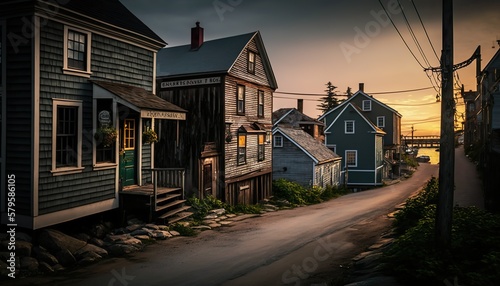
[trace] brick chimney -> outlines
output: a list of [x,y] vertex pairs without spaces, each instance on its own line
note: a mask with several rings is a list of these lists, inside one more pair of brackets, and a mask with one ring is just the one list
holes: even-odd
[[359,91],[364,92],[364,83],[359,83]]
[[303,113],[303,99],[297,99],[297,110],[302,113]]
[[204,39],[204,30],[201,26],[200,28],[200,22],[196,22],[196,27],[191,28],[191,50],[196,50],[200,48],[203,43]]

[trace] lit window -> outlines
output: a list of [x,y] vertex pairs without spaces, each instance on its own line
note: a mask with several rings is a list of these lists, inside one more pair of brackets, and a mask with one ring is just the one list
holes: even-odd
[[378,116],[377,119],[377,127],[385,127],[385,116]]
[[346,165],[349,167],[357,167],[357,151],[355,150],[347,150],[345,151]]
[[265,135],[263,134],[259,134],[258,137],[258,161],[262,161],[265,160]]
[[[112,119],[113,118],[112,111],[112,99],[97,99],[96,102],[96,115],[97,128],[102,128],[105,130],[113,130],[114,125]],[[100,135],[95,137],[96,147],[96,157],[96,163],[115,163],[115,143],[110,143],[108,138],[104,138],[105,135],[101,133],[98,134]]]
[[283,137],[281,136],[273,136],[274,142],[274,147],[283,147]]
[[372,107],[371,103],[373,102],[370,100],[363,100],[362,105],[362,110],[365,111],[371,111]]
[[259,90],[258,93],[258,110],[257,108],[258,116],[260,117],[264,117],[264,91]]
[[64,72],[68,74],[90,77],[90,62],[91,40],[91,34],[88,32],[71,28],[65,27],[64,44]]
[[69,171],[73,171],[81,168],[82,160],[81,156],[82,154],[82,101],[53,100],[53,130],[52,153],[52,172]]
[[238,165],[241,165],[246,163],[246,134],[244,133],[240,133],[239,135],[238,133],[238,138],[237,155],[237,159]]
[[240,115],[244,115],[245,113],[245,86],[239,85],[237,87],[237,114]]
[[355,132],[355,122],[352,120],[348,120],[346,121],[345,122],[345,134],[354,134]]
[[247,66],[248,72],[254,74],[255,72],[255,53],[250,51],[248,53],[248,64]]

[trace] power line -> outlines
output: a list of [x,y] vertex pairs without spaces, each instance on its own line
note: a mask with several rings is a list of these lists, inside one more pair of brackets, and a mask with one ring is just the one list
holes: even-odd
[[[372,92],[367,92],[367,94],[374,95],[386,94],[403,93],[418,91],[420,91],[434,88],[432,85],[431,87],[427,87],[421,88],[402,90],[392,91]],[[280,91],[276,91],[273,93],[282,94],[294,95],[317,96],[324,96],[327,94],[313,93],[304,93],[296,92]],[[339,94],[341,95],[336,95],[339,96],[347,96],[344,94]]]
[[430,38],[423,22],[419,12],[413,0],[411,0],[411,4],[412,3],[418,17],[425,33],[427,38],[434,53],[439,63],[440,60]]

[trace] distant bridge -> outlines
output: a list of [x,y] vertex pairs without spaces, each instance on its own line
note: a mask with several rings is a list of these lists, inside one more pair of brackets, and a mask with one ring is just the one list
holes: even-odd
[[415,147],[439,147],[440,145],[440,136],[436,135],[426,135],[422,136],[402,136],[402,141],[403,145],[405,145]]

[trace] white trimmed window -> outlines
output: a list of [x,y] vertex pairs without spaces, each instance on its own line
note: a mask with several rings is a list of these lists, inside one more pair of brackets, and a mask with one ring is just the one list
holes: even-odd
[[357,167],[357,150],[347,150],[345,151],[345,155],[346,165],[349,167]]
[[377,127],[385,127],[385,116],[378,116],[377,119]]
[[283,137],[278,135],[274,135],[276,136],[273,136],[274,142],[274,147],[279,147],[279,148],[283,147]]
[[334,153],[338,153],[336,151],[336,144],[326,144],[326,147],[333,151]]
[[66,100],[53,99],[53,113],[52,136],[52,172],[54,175],[59,174],[66,174],[75,173],[83,171],[82,162],[82,101]]
[[241,85],[238,85],[237,88],[237,114],[240,115],[245,115],[245,86]]
[[247,137],[246,133],[239,133],[238,136],[237,155],[237,161],[238,165],[241,165],[246,164],[246,145]]
[[345,134],[354,134],[355,132],[355,121],[353,120],[346,120],[345,123]]
[[372,101],[370,100],[363,100],[362,103],[362,110],[365,111],[371,111],[372,109]]
[[260,90],[258,90],[258,100],[257,113],[258,117],[264,117],[264,100],[265,96],[264,95],[264,91]]
[[91,73],[91,33],[86,31],[65,26],[64,31],[64,53],[63,70],[65,74],[77,75],[78,76],[90,77]]

